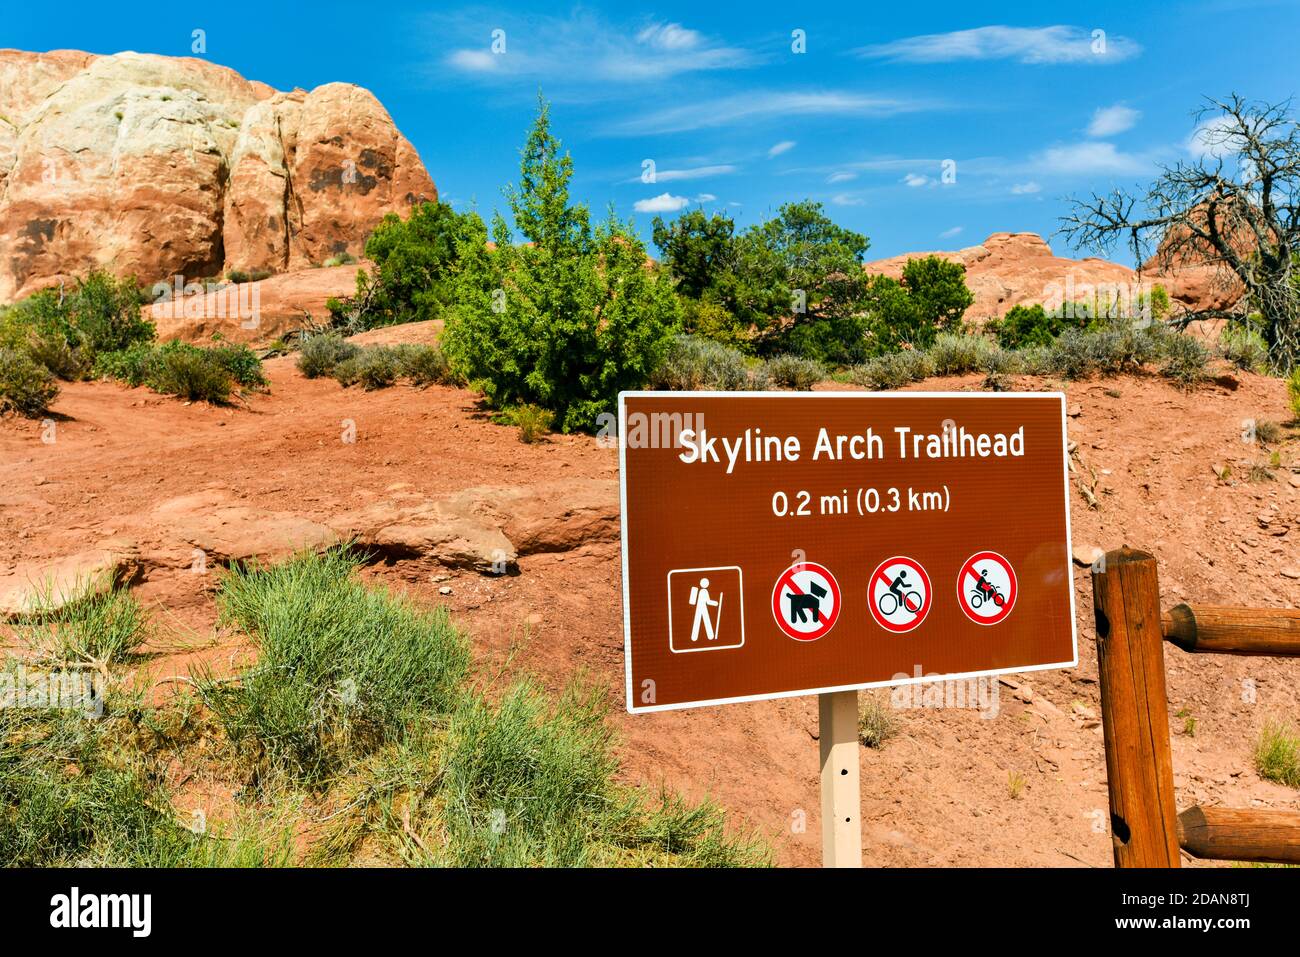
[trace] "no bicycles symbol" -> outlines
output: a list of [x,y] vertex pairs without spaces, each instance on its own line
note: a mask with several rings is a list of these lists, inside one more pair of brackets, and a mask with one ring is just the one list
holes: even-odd
[[930,579],[924,568],[915,560],[902,556],[896,556],[880,563],[872,574],[868,588],[868,598],[871,614],[880,626],[894,633],[905,633],[919,626],[929,613],[933,598]]
[[828,569],[813,562],[801,562],[787,568],[778,578],[772,594],[772,610],[777,624],[786,635],[798,641],[812,641],[822,637],[831,630],[839,616],[841,607],[841,595],[839,585]]
[[1010,563],[1004,556],[992,551],[981,551],[970,557],[963,565],[958,577],[958,599],[963,612],[974,622],[984,625],[992,625],[1002,621],[1010,614],[1017,596],[1017,579]]

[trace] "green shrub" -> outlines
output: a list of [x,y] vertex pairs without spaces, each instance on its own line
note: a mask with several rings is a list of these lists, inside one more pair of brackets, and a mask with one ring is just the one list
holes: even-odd
[[940,333],[927,351],[936,375],[959,375],[983,369],[990,356],[998,352],[998,348],[991,340],[981,335]]
[[1221,355],[1240,369],[1253,372],[1263,372],[1268,366],[1268,346],[1262,335],[1250,326],[1231,324],[1223,329],[1218,342],[1218,348]]
[[772,382],[781,387],[801,391],[811,390],[814,385],[825,378],[825,370],[821,364],[814,360],[792,355],[776,356],[766,361],[763,367]]
[[748,329],[721,303],[707,299],[694,299],[682,296],[680,300],[682,317],[681,328],[684,333],[718,342],[747,354],[753,351],[754,344]]
[[366,391],[389,387],[396,382],[399,375],[399,357],[397,351],[391,347],[382,345],[363,348],[350,357],[337,363],[333,371],[334,378],[346,387],[359,383]]
[[33,418],[43,416],[59,393],[59,388],[51,372],[22,352],[0,346],[0,414],[11,413]]
[[336,254],[323,261],[322,265],[327,268],[353,264],[357,263],[357,258],[348,252],[344,251]]
[[1015,305],[1001,318],[992,320],[986,324],[986,329],[994,335],[999,345],[1005,349],[1019,349],[1031,346],[1049,346],[1065,331],[1066,325],[1062,319],[1046,311],[1041,304],[1025,305]]
[[891,391],[913,382],[920,381],[934,374],[934,366],[927,352],[910,349],[876,356],[850,370],[851,381],[875,391]]
[[456,244],[461,262],[455,278],[455,305],[448,310],[442,345],[455,373],[482,390],[493,408],[532,403],[554,411],[561,431],[591,430],[615,407],[619,391],[643,387],[658,364],[678,319],[677,300],[665,273],[648,265],[644,246],[629,226],[611,219],[593,231],[586,207],[571,203],[568,188],[573,163],[550,132],[547,107],[543,104],[523,152],[520,188],[508,193],[515,226],[528,242],[519,246],[502,216],[494,219],[494,247],[488,249],[486,227],[471,213]]
[[672,339],[661,362],[652,375],[650,382],[652,388],[660,390],[687,391],[703,390],[714,391],[738,391],[758,388],[753,371],[742,353],[719,343],[693,336],[679,335]]
[[236,386],[249,389],[264,388],[267,383],[260,359],[245,345],[221,344],[209,347],[202,347],[174,340],[159,346],[139,344],[124,350],[99,356],[95,369],[97,375],[120,380],[134,387],[143,385],[159,393],[174,395],[190,401],[206,401],[218,404],[227,403]]
[[1295,421],[1300,421],[1300,367],[1296,367],[1291,373],[1286,382],[1289,404]]
[[450,367],[441,349],[435,344],[408,344],[397,348],[398,371],[400,376],[419,388],[434,384],[452,384],[453,378]]
[[358,346],[344,339],[336,333],[312,334],[302,340],[296,367],[308,378],[315,378],[333,375],[335,368],[338,364],[355,356],[359,350]]
[[[481,222],[476,213],[459,214],[446,202],[425,203],[414,206],[405,221],[395,213],[388,213],[367,239],[364,252],[374,265],[373,274],[364,269],[357,271],[355,296],[326,301],[335,326],[350,334],[378,327],[440,318],[454,299],[454,280],[460,265],[460,243],[466,230]],[[326,266],[356,261],[346,253],[326,260]]]
[[1189,335],[1179,335],[1175,334],[1163,345],[1164,360],[1160,368],[1161,375],[1172,380],[1182,388],[1191,388],[1204,380],[1210,355],[1209,351],[1200,341]]
[[105,272],[92,272],[70,292],[46,288],[17,304],[7,320],[27,330],[27,347],[57,366],[50,371],[76,378],[84,375],[102,353],[119,351],[153,339],[153,325],[139,312],[145,299],[133,280],[117,280]]

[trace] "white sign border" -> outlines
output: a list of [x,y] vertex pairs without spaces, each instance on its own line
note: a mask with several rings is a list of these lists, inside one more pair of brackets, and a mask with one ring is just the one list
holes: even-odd
[[[793,391],[675,391],[629,390],[618,394],[618,429],[622,600],[623,604],[626,708],[631,715],[858,690],[1013,674],[1078,667],[1078,634],[1075,589],[1073,577],[1066,397],[1063,392],[984,392],[918,391],[898,392],[838,391],[799,392]],[[653,398],[667,400],[688,400],[700,398],[752,398],[756,397],[795,399],[824,398],[1008,398],[1058,398],[1061,412],[1062,463],[1066,528],[1064,564],[1069,573],[1070,616],[1073,656],[1072,661],[959,673],[949,673],[890,680],[666,704],[634,706],[631,652],[631,622],[628,588],[628,545],[626,471],[626,398]]]

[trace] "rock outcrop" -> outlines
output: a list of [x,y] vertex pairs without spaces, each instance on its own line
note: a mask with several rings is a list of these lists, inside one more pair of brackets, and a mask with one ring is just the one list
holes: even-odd
[[1138,279],[1134,270],[1099,258],[1072,259],[1055,256],[1047,243],[1036,233],[992,233],[982,244],[951,252],[940,251],[911,253],[866,263],[866,272],[900,278],[908,260],[933,255],[962,264],[966,269],[966,282],[974,296],[974,302],[966,313],[966,320],[979,322],[1002,316],[1015,305],[1058,304],[1063,301],[1083,301],[1095,291],[1113,290],[1128,295],[1137,295]]
[[1035,233],[993,233],[981,244],[954,251],[914,252],[866,263],[866,272],[900,278],[908,259],[934,255],[966,266],[966,282],[975,298],[965,317],[974,323],[1002,316],[1014,306],[1040,304],[1050,308],[1065,302],[1085,302],[1094,298],[1130,305],[1157,285],[1163,286],[1178,309],[1228,308],[1241,297],[1241,286],[1216,278],[1213,268],[1188,264],[1167,272],[1159,272],[1153,258],[1140,272],[1094,256],[1077,260],[1055,255],[1045,240]]
[[438,194],[417,154],[372,93],[353,85],[333,82],[308,91],[280,92],[204,60],[129,53],[100,56],[68,50],[41,54],[0,49],[0,275],[0,303],[101,267],[149,284],[181,276],[190,283],[233,269],[282,271],[315,265],[340,252],[359,254],[367,234],[385,214]]

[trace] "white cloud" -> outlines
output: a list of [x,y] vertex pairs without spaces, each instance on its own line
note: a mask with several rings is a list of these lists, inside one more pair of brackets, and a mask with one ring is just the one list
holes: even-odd
[[926,185],[929,181],[928,177],[913,173],[907,173],[902,181],[909,187],[920,187]]
[[642,213],[651,213],[674,212],[683,208],[691,202],[684,196],[674,196],[667,191],[657,196],[647,199],[639,200],[634,203],[634,211]]
[[858,173],[846,171],[837,171],[828,176],[826,183],[833,184],[851,181],[857,178]]
[[670,50],[692,49],[700,46],[703,41],[701,34],[696,31],[685,28],[679,23],[658,23],[647,26],[637,34],[637,41],[659,49]]
[[771,158],[778,156],[788,151],[796,146],[796,141],[786,140],[777,143],[768,150],[768,157]]
[[737,167],[733,165],[714,165],[689,168],[661,170],[655,172],[655,182],[669,182],[727,175],[737,171]]
[[1023,183],[1012,184],[1010,191],[1013,195],[1028,195],[1037,193],[1041,191],[1041,187],[1036,181],[1028,181]]
[[444,63],[455,71],[486,78],[510,78],[531,77],[548,80],[549,84],[629,82],[664,80],[692,72],[732,69],[753,65],[758,59],[748,51],[720,43],[678,23],[653,23],[632,34],[594,15],[580,11],[568,17],[540,16],[515,24],[506,19],[498,27],[504,30],[504,52],[494,53],[481,17],[465,13],[433,18],[433,29],[463,43],[444,57]]
[[862,205],[863,200],[860,198],[848,193],[840,193],[835,195],[831,199],[831,204],[839,206],[855,206]]
[[1049,148],[1034,158],[1035,165],[1046,173],[1072,175],[1113,174],[1128,175],[1150,171],[1151,163],[1147,158],[1119,151],[1112,142],[1093,141]]
[[707,203],[715,201],[718,197],[716,195],[709,193],[701,193],[696,196],[694,201],[697,203]]
[[862,115],[885,116],[927,108],[923,103],[841,91],[771,92],[756,91],[716,99],[676,105],[622,121],[607,131],[614,134],[632,135],[680,132],[793,116],[838,115]]
[[1094,113],[1087,129],[1087,135],[1096,138],[1102,138],[1112,136],[1126,131],[1132,128],[1141,116],[1141,112],[1121,104],[1117,104],[1109,107],[1098,108]]
[[1024,63],[1036,64],[1117,62],[1141,53],[1141,46],[1128,38],[1117,35],[1094,37],[1094,31],[1075,26],[1061,25],[1033,28],[998,25],[944,33],[915,36],[861,48],[857,53],[864,58],[917,63],[933,63],[972,60],[1014,59]]
[[448,58],[449,64],[462,71],[480,73],[494,71],[501,62],[500,57],[486,50],[459,49],[451,53]]
[[943,231],[939,234],[940,238],[946,239],[955,237],[963,231],[963,226],[955,226]]

